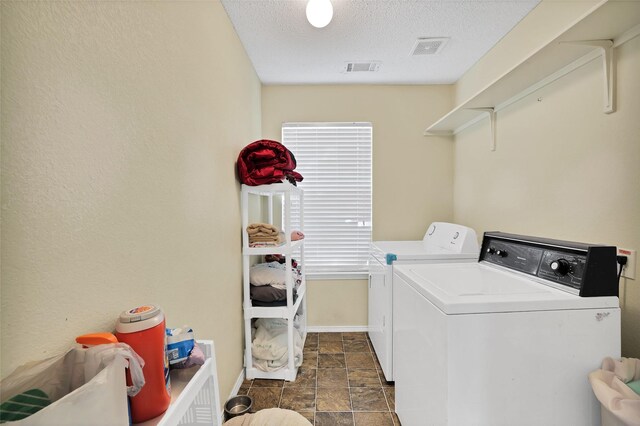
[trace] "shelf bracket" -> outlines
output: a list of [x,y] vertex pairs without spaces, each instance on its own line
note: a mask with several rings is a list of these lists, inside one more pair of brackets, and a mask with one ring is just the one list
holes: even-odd
[[494,107],[478,107],[476,108],[466,108],[466,109],[478,111],[485,112],[489,114],[490,122],[490,147],[491,151],[496,151],[496,134],[495,130],[496,122],[496,112]]
[[615,112],[616,77],[614,55],[614,44],[613,40],[605,39],[600,40],[566,41],[560,42],[566,44],[590,46],[600,51],[602,60],[604,83],[604,112],[608,114]]

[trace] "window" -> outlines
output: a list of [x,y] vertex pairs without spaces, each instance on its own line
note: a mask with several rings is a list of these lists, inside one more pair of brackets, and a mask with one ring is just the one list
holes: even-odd
[[307,274],[313,278],[361,278],[366,274],[372,228],[372,123],[284,123],[282,127],[282,143],[293,152],[297,161],[297,170],[305,179],[298,184],[304,191],[305,266]]

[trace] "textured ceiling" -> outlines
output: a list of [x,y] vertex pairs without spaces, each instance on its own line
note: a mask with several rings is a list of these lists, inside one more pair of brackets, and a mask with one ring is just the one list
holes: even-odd
[[[476,0],[444,1],[414,0],[332,0],[334,11],[333,20],[327,27],[320,29],[314,28],[307,22],[305,12],[306,0],[221,0],[263,84],[440,84],[453,83],[536,6],[539,0],[502,0],[498,1]],[[440,54],[428,56],[410,56],[418,37],[450,37]],[[381,66],[377,72],[342,73],[345,63],[351,61],[381,61]]]

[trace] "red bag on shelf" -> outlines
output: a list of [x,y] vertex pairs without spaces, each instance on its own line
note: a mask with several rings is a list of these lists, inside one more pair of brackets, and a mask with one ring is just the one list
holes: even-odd
[[240,152],[237,162],[238,176],[240,181],[245,184],[252,186],[281,182],[287,180],[294,185],[303,180],[303,176],[293,170],[297,165],[294,155],[283,145],[279,142],[271,140],[258,140],[248,145]]

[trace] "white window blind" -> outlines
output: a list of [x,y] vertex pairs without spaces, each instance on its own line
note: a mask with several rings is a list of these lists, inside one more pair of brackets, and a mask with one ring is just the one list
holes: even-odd
[[[284,123],[282,127],[282,143],[293,152],[297,161],[297,170],[305,179],[298,184],[304,191],[305,266],[308,275],[319,278],[366,274],[372,225],[372,123]],[[292,217],[299,217],[294,211]]]

